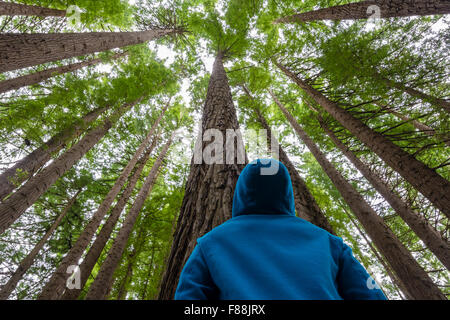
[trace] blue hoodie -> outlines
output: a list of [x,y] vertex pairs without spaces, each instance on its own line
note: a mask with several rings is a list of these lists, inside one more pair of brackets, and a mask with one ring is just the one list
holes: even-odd
[[[285,165],[273,159],[258,159],[247,165],[239,176],[233,198],[232,218],[212,230],[197,240],[197,244],[182,270],[175,296],[175,300],[276,300],[371,299],[386,300],[385,296],[359,262],[353,257],[351,249],[339,238],[295,215],[294,196],[290,177]],[[261,172],[275,167],[276,174],[261,174]]]

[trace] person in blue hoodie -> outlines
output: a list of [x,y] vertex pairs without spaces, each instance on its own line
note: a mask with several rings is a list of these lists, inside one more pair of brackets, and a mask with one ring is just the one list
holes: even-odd
[[[290,176],[285,166],[275,159],[257,159],[246,166],[239,176],[233,197],[232,218],[212,230],[198,239],[195,247],[181,273],[175,295],[175,300],[333,300],[350,299],[369,300],[386,300],[385,296],[364,268],[354,257],[351,249],[341,239],[295,215],[294,197]],[[275,168],[272,173],[263,172]]]

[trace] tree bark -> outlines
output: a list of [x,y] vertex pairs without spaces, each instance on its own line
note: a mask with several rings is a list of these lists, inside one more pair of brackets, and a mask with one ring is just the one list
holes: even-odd
[[151,145],[139,161],[135,171],[129,180],[126,187],[110,214],[107,220],[96,237],[94,243],[93,243],[80,266],[80,289],[75,288],[70,290],[66,289],[64,293],[61,297],[62,300],[73,300],[78,298],[90,275],[107,242],[110,238],[113,230],[121,214],[131,195],[155,145],[158,137],[154,137]]
[[393,282],[400,297],[402,297],[402,293],[407,299],[413,300],[409,295],[408,291],[398,279],[394,272],[393,272],[391,267],[384,259],[379,253],[377,249],[373,245],[366,235],[361,229],[345,207],[341,207],[346,214],[359,233],[365,240],[373,253],[384,268],[385,268],[386,272]]
[[[16,90],[23,87],[32,85],[36,84],[53,77],[59,75],[75,71],[88,66],[94,65],[100,63],[105,60],[98,58],[85,61],[52,68],[18,77],[6,80],[0,81],[0,94],[12,90]],[[113,60],[118,58],[127,54],[127,51],[122,53],[118,53],[111,57]]]
[[[255,110],[258,120],[262,127],[266,130],[268,143],[269,146],[278,145],[279,159],[287,168],[291,178],[294,194],[296,211],[298,216],[335,235],[334,231],[327,219],[315,200],[313,196],[309,191],[306,185],[293,164],[273,134],[270,127],[259,108],[256,105]],[[248,97],[253,100],[253,97],[247,88],[244,85],[243,88]]]
[[410,294],[416,299],[426,300],[433,299],[446,300],[445,296],[429,277],[422,267],[416,261],[408,250],[403,245],[392,231],[370,206],[365,200],[325,157],[325,156],[282,104],[272,93],[276,103],[298,135],[308,148],[326,173],[351,209],[381,253],[392,267],[396,274]]
[[15,221],[41,196],[66,172],[76,163],[93,147],[99,142],[110,129],[118,118],[130,108],[142,99],[139,99],[132,103],[128,103],[123,105],[119,108],[108,118],[104,120],[102,124],[88,132],[79,142],[53,162],[38,174],[34,176],[13,194],[0,204],[0,233],[2,233]]
[[109,251],[107,256],[100,269],[86,296],[86,300],[104,300],[107,293],[106,289],[112,285],[113,275],[119,263],[133,228],[146,199],[150,193],[155,182],[163,160],[165,157],[172,141],[172,137],[171,137],[161,151],[143,185],[133,205],[128,213],[122,226]]
[[441,176],[434,170],[430,168],[410,154],[406,152],[385,137],[381,134],[373,130],[358,119],[354,117],[347,111],[341,108],[318,91],[294,74],[281,64],[275,62],[278,67],[332,116],[336,120],[368,147],[415,188],[448,217],[450,217],[450,182]]
[[64,148],[66,143],[80,136],[82,132],[104,112],[110,108],[110,106],[105,107],[100,107],[88,113],[82,118],[74,122],[68,127],[61,131],[32,152],[20,160],[12,167],[8,169],[0,175],[0,202],[22,183],[24,181],[34,174],[37,170],[44,166],[48,161],[52,159],[52,155]]
[[48,17],[52,16],[57,17],[66,17],[66,11],[62,10],[47,8],[38,6],[12,3],[0,1],[0,15],[19,16],[33,16]]
[[[66,271],[70,265],[78,265],[78,261],[86,249],[109,209],[114,200],[122,188],[135,165],[154,133],[162,117],[163,113],[162,113],[151,129],[149,133],[126,166],[112,188],[108,193],[99,207],[85,228],[83,232],[79,237],[74,245],[63,259],[61,263],[43,289],[37,299],[45,300],[56,299],[61,297],[65,289],[66,282],[68,277]],[[169,107],[167,103],[166,108]]]
[[377,13],[376,9],[379,8],[379,18],[403,17],[414,16],[421,16],[441,14],[446,14],[450,13],[450,3],[446,0],[369,0],[330,7],[302,13],[298,13],[293,15],[277,19],[274,23],[297,23],[321,20],[345,20],[366,19],[371,18],[373,14]]
[[33,263],[36,257],[39,252],[56,229],[69,211],[76,200],[79,194],[83,190],[79,190],[69,201],[62,212],[59,215],[45,234],[32,250],[20,263],[18,267],[12,276],[0,291],[0,300],[6,300],[12,292],[16,287],[18,283]]
[[418,213],[412,210],[401,198],[391,191],[384,181],[373,172],[360,160],[356,156],[348,147],[343,144],[329,128],[323,120],[319,120],[322,127],[327,134],[338,148],[370,183],[378,193],[382,195],[385,199],[395,211],[416,234],[436,256],[444,265],[448,269],[450,270],[450,244],[440,236],[438,232],[428,224],[426,220]]
[[[196,239],[231,217],[232,209],[232,200],[236,183],[239,175],[244,166],[237,158],[237,152],[235,152],[232,164],[226,164],[217,163],[207,164],[203,160],[201,164],[196,164],[193,157],[190,167],[190,173],[186,183],[185,192],[166,268],[161,283],[159,299],[173,299],[181,270],[196,244]],[[206,99],[203,109],[201,133],[194,152],[203,152],[206,145],[202,140],[202,133],[209,129],[217,129],[226,137],[226,129],[239,129],[239,126],[226,73],[223,66],[223,54],[219,52],[215,60],[212,73],[209,82]],[[239,142],[234,147],[244,147]],[[224,140],[223,146],[224,150],[227,148]]]
[[33,34],[3,34],[0,38],[0,72],[4,72],[41,64],[93,53],[136,44],[160,38],[167,35],[176,33],[177,29],[156,29],[147,31],[131,32],[109,32],[75,33]]

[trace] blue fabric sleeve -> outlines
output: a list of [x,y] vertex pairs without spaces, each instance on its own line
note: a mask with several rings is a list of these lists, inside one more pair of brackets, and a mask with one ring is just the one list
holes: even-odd
[[201,248],[198,242],[197,244],[187,261],[181,273],[175,295],[175,300],[214,300],[218,299],[218,289],[212,279]]
[[339,270],[337,278],[338,286],[338,291],[344,300],[387,300],[381,289],[378,289],[376,284],[361,264],[354,257],[352,253],[352,249],[343,242],[343,248],[339,260]]

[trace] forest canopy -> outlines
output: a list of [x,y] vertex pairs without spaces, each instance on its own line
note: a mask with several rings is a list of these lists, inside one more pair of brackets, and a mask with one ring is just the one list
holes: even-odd
[[[293,184],[297,217],[303,218],[343,239],[389,299],[447,299],[450,294],[450,250],[449,235],[450,197],[450,98],[448,42],[450,5],[444,0],[427,0],[432,6],[405,7],[404,1],[266,0],[57,0],[15,0],[0,3],[0,299],[82,299],[139,300],[172,299],[181,269],[192,251],[196,239],[231,217],[232,196],[237,179],[245,164],[257,158],[276,156],[288,168]],[[205,153],[212,138],[201,138],[211,128],[224,135],[220,147],[226,149],[226,130],[240,131],[245,155],[243,164],[234,153],[230,164],[195,163],[194,152]],[[254,136],[263,129],[267,136]]]

